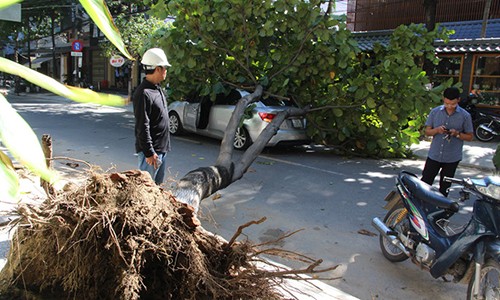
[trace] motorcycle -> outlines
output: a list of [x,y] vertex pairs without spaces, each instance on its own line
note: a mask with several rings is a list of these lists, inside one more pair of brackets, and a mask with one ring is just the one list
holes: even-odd
[[492,140],[496,136],[500,135],[500,117],[496,115],[483,113],[480,111],[478,120],[476,120],[475,124],[475,128],[474,132],[477,139],[483,142],[487,142]]
[[485,142],[491,141],[494,137],[500,135],[500,117],[497,113],[490,111],[487,109],[480,109],[475,106],[480,101],[484,100],[483,95],[475,93],[471,93],[467,98],[463,99],[458,104],[467,111],[468,111],[471,116],[473,122],[474,134],[476,138],[480,141]]
[[[385,207],[388,211],[383,221],[378,218],[373,219],[372,224],[380,233],[379,243],[384,257],[393,262],[400,262],[410,258],[413,263],[426,270],[435,278],[451,275],[454,281],[468,283],[467,299],[500,299],[500,177],[488,176],[483,179],[461,179],[445,177],[446,181],[462,186],[459,201],[454,201],[443,196],[436,188],[425,183],[410,172],[402,171],[396,179],[396,191],[391,191],[386,197],[387,203]],[[474,195],[473,212],[468,223],[458,228],[450,225],[450,218],[459,211],[459,203],[468,200]]]

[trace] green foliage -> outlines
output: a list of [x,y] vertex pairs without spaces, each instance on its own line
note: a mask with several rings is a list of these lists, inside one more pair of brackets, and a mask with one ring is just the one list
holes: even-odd
[[[420,132],[430,108],[440,103],[443,89],[451,84],[450,82],[429,90],[424,87],[430,82],[420,65],[425,57],[437,64],[432,41],[437,38],[446,38],[446,33],[437,31],[428,32],[420,25],[401,26],[396,29],[387,48],[376,46],[373,52],[360,54],[349,62],[350,69],[335,72],[342,75],[332,85],[333,99],[325,99],[326,103],[313,102],[315,106],[327,105],[329,101],[341,106],[358,105],[344,109],[341,115],[337,113],[332,114],[328,110],[315,112],[311,120],[317,127],[310,127],[310,134],[326,144],[343,146],[345,150],[364,155],[380,157],[403,157],[407,155],[409,144],[418,143]],[[346,70],[352,70],[348,75],[344,75]]]
[[[172,66],[169,70],[169,81],[174,90],[173,96],[178,98],[195,89],[214,94],[214,87],[219,83],[223,83],[227,89],[229,83],[234,85],[251,89],[261,83],[269,94],[288,95],[302,85],[308,85],[317,76],[329,77],[329,65],[336,62],[329,55],[336,50],[337,45],[328,44],[331,34],[335,34],[335,26],[343,26],[340,21],[321,14],[318,0],[314,4],[301,1],[196,1],[180,1],[158,2],[151,10],[156,17],[165,17],[167,12],[175,17],[172,30],[168,31],[161,41],[162,47],[166,49]],[[343,42],[338,44],[342,47],[346,47]],[[322,64],[317,64],[319,58]]]
[[[153,17],[147,18],[141,14],[135,14],[131,15],[127,14],[120,14],[115,17],[114,22],[120,33],[124,43],[126,46],[128,51],[133,57],[138,58],[148,48],[153,47],[150,43],[156,39],[152,37],[152,33],[164,31],[165,23]],[[116,47],[108,41],[99,45],[103,50],[105,57],[110,57],[115,54],[119,53]]]
[[21,22],[0,21],[0,41],[15,44],[16,39],[20,47],[21,43],[28,42],[28,37],[30,41],[51,35],[50,34],[51,24],[51,18],[46,16],[53,15],[56,21],[59,21],[61,17],[61,9],[62,1],[51,1],[51,5],[56,6],[54,7],[45,4],[43,5],[32,0],[27,1],[22,1],[22,7]]
[[166,50],[172,66],[169,70],[169,84],[173,88],[172,99],[180,99],[191,91],[196,90],[212,95],[224,88],[238,87],[252,90],[260,83],[268,93],[292,98],[301,107],[323,108],[314,110],[307,115],[309,135],[318,142],[337,146],[347,152],[380,157],[400,157],[406,155],[410,144],[418,141],[419,133],[429,109],[440,101],[440,94],[444,85],[429,91],[424,86],[430,82],[421,66],[424,58],[436,61],[432,41],[437,38],[446,39],[446,33],[435,31],[428,33],[422,25],[402,26],[395,30],[389,47],[376,46],[373,52],[361,53],[344,21],[335,16],[322,12],[319,5],[325,1],[277,1],[267,0],[253,1],[231,0],[219,1],[174,0],[170,1],[157,1],[152,7],[152,13],[159,18],[173,15],[174,21],[171,30],[163,31],[164,37],[159,39],[160,46]]

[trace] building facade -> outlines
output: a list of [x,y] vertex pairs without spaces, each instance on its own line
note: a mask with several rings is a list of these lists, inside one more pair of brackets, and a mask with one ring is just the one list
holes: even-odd
[[[436,84],[452,78],[454,82],[461,82],[463,90],[462,97],[466,97],[471,93],[480,93],[482,102],[486,105],[495,105],[500,103],[500,1],[496,0],[437,0],[436,18],[437,26],[445,27],[454,31],[448,43],[441,41],[435,41],[436,52],[441,60],[431,76],[431,80]],[[348,0],[348,27],[352,29],[362,49],[369,50],[375,42],[384,45],[388,44],[392,30],[401,25],[407,25],[413,23],[425,23],[425,9],[423,5],[424,1],[406,0]]]

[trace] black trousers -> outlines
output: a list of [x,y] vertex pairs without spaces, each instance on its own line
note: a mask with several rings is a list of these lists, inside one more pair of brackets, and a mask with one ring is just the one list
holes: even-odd
[[422,175],[421,180],[431,185],[432,185],[436,176],[440,172],[439,190],[444,196],[448,196],[448,190],[452,183],[442,181],[444,177],[454,177],[457,168],[459,163],[459,161],[451,163],[443,163],[427,158]]

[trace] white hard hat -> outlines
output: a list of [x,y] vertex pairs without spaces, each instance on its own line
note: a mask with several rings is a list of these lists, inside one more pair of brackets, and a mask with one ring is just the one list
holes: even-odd
[[157,66],[171,66],[168,61],[166,56],[163,50],[159,48],[152,48],[148,50],[144,53],[144,54],[141,61],[141,65],[142,63],[146,69],[152,69],[156,67]]

